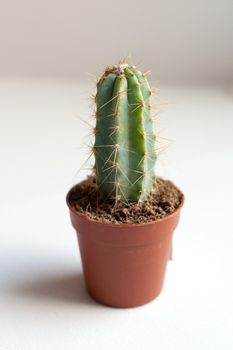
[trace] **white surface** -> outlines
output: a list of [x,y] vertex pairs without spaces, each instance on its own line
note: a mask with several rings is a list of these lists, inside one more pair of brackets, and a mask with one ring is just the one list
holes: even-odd
[[131,54],[133,62],[144,62],[146,70],[151,68],[155,79],[183,80],[222,81],[228,81],[233,78],[233,47],[232,43],[233,29],[233,0],[178,0],[174,1],[166,0],[145,0],[141,1],[129,0],[110,1],[106,0],[95,1],[91,0],[68,0],[64,1],[50,0],[33,1],[29,0],[9,0],[0,2],[0,74],[21,74],[68,75],[73,76],[87,71],[98,75],[104,66]]
[[[64,197],[69,187],[84,176],[86,169],[75,176],[76,171],[84,161],[86,156],[80,146],[87,130],[76,116],[83,115],[86,119],[89,112],[87,98],[91,91],[90,87],[74,81],[26,80],[2,79],[0,85],[0,121],[1,125],[0,148],[1,170],[0,193],[0,350],[49,350],[80,349],[85,350],[110,349],[130,349],[233,350],[232,324],[233,304],[232,260],[233,238],[232,226],[233,170],[232,162],[233,140],[233,89],[229,87],[189,87],[167,86],[161,87],[163,99],[170,102],[159,116],[157,130],[162,137],[176,140],[162,153],[158,165],[159,173],[174,180],[182,188],[187,198],[174,241],[174,261],[169,263],[164,289],[160,297],[149,304],[139,308],[124,310],[105,307],[93,302],[85,292],[75,234],[70,224]],[[169,143],[160,137],[162,148]]]

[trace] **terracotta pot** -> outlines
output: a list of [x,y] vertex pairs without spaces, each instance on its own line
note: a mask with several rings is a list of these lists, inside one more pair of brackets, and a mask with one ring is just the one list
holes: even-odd
[[71,206],[69,200],[74,188],[69,191],[67,198],[67,204],[70,210],[71,222],[77,233],[87,290],[92,297],[97,301],[103,304],[116,307],[133,307],[142,305],[149,302],[159,295],[162,289],[167,264],[171,248],[173,232],[178,223],[180,214],[181,207],[183,207],[184,197],[181,204],[174,213],[164,218],[157,221],[143,224],[118,224],[104,223],[91,220],[75,211]]

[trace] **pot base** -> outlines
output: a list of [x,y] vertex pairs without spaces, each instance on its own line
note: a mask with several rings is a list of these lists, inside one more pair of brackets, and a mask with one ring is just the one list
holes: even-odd
[[142,300],[141,300],[138,302],[132,302],[132,300],[128,301],[128,303],[125,299],[123,302],[117,302],[109,301],[106,299],[99,298],[94,294],[92,294],[90,290],[87,287],[87,292],[92,299],[96,302],[105,306],[115,308],[133,308],[142,306],[150,303],[160,296],[162,289],[156,294],[149,298]]

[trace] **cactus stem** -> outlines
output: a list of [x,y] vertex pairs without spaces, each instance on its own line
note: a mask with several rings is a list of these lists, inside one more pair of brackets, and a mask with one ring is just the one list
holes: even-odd
[[105,116],[106,118],[111,117],[112,117],[116,114],[114,113],[110,113],[112,114],[109,114]]
[[[110,196],[115,196],[115,200],[134,202],[140,199],[145,199],[152,189],[153,182],[155,177],[154,173],[149,176],[148,169],[154,166],[156,158],[154,143],[155,139],[152,138],[152,120],[149,106],[152,92],[146,78],[142,76],[141,72],[136,70],[136,67],[123,64],[107,67],[102,79],[99,80],[97,87],[97,99],[96,101],[98,114],[97,121],[99,131],[95,139],[95,144],[97,148],[96,165],[98,169],[97,184],[100,188],[100,195],[102,199],[110,198]],[[140,190],[145,188],[145,196],[140,194]],[[111,118],[106,119],[106,116]]]
[[[125,196],[124,192],[122,191],[121,184],[119,183],[115,184],[117,183],[114,184],[114,188],[116,191],[116,196],[111,198],[113,199],[117,202],[115,204],[116,206],[118,202],[121,201],[121,203],[125,203],[123,204],[128,205],[129,203],[126,197]],[[126,202],[122,201],[122,197],[124,198]],[[119,194],[119,191],[121,191],[121,194]]]
[[111,137],[112,136],[117,132],[119,131],[119,126],[113,126],[115,127],[110,127],[107,129],[113,129],[113,130],[109,135],[110,139]]
[[127,93],[127,91],[125,90],[121,90],[123,91],[119,91],[116,95],[101,106],[99,108],[101,109],[105,107],[110,103],[116,99],[120,96],[125,93]]
[[114,126],[116,125],[106,128],[110,130],[112,129],[117,130],[121,129],[120,128],[119,125]]
[[93,154],[96,158],[97,154],[102,160],[103,161],[104,161],[103,156],[102,158],[101,153],[100,155],[97,151],[97,149],[93,149],[94,147],[93,145],[92,150]]
[[122,192],[122,188],[121,191],[122,195],[126,202],[123,202],[121,199],[121,203],[122,201],[125,205],[129,205],[129,202],[125,196],[123,190]]
[[152,169],[148,170],[147,170],[144,172],[142,174],[132,185],[133,186],[141,179],[143,178],[144,180],[147,176],[148,178],[148,176],[152,170]]
[[132,110],[132,114],[133,113],[140,108],[143,108],[144,107],[144,103],[143,102],[139,104],[138,104],[136,108]]
[[152,144],[153,147],[155,140],[155,139],[147,137],[146,140],[151,144]]
[[144,138],[146,138],[146,132],[144,131],[142,132],[141,130],[137,130],[140,135]]
[[[144,155],[141,159],[137,165],[137,168],[141,165],[142,161],[143,163],[146,158],[146,154],[144,154]],[[134,170],[135,172],[137,171],[135,170]]]
[[114,161],[116,159],[117,149],[114,148],[112,152],[111,152],[109,156],[106,160],[104,164],[102,169],[104,170],[106,165],[112,162],[110,160],[114,153]]
[[[153,158],[150,157],[150,155],[154,156],[154,154],[146,152],[140,161],[137,166],[138,168],[140,166],[142,162],[144,162],[145,159],[151,159],[149,160],[153,161]],[[134,170],[135,172],[137,171],[135,170]]]
[[[112,169],[116,169],[116,165],[114,164],[109,167],[102,170],[104,171],[104,172],[109,170]],[[112,164],[112,163],[111,162],[111,164]]]
[[106,181],[112,173],[114,170],[114,169],[113,167],[103,180],[99,186],[98,184],[98,188],[101,188]]
[[[110,168],[113,166],[114,167],[115,167],[116,161],[116,156],[117,152],[115,152],[114,157],[114,159],[112,160],[108,160],[108,164],[112,164],[112,166]],[[106,170],[108,169],[103,169]]]
[[113,164],[107,168],[103,169],[103,171],[108,171],[108,170],[113,168],[117,170],[116,171],[118,170],[119,166],[119,164],[115,161],[113,161],[109,160],[108,163],[111,164]]
[[116,94],[116,95],[105,103],[98,108],[102,109],[103,108],[117,98],[118,98],[118,94]]
[[154,151],[157,149],[155,148],[156,149],[152,151],[154,152],[146,152],[146,157],[149,158],[150,156],[154,157],[155,155]]
[[143,171],[139,171],[134,169],[132,169],[132,171],[138,173],[139,174],[143,174]]
[[133,186],[144,177],[144,174],[143,174],[139,177],[138,177],[132,185]]
[[156,138],[154,134],[155,133],[147,132],[145,130],[144,134],[147,139],[150,139],[154,141]]

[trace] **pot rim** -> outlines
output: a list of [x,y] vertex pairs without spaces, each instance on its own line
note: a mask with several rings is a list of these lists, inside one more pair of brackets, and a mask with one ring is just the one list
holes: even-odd
[[184,204],[185,198],[184,194],[180,190],[176,185],[174,185],[179,191],[182,195],[182,197],[180,205],[176,208],[174,212],[162,218],[157,220],[144,223],[134,223],[136,224],[128,223],[114,223],[94,220],[88,217],[84,214],[77,211],[71,206],[69,200],[72,192],[78,184],[76,184],[69,190],[66,196],[66,203],[70,211],[77,216],[86,221],[90,223],[90,222],[98,225],[104,225],[104,226],[121,228],[130,227],[141,227],[146,226],[153,225],[156,223],[160,223],[168,220],[172,217],[176,215],[180,211]]

